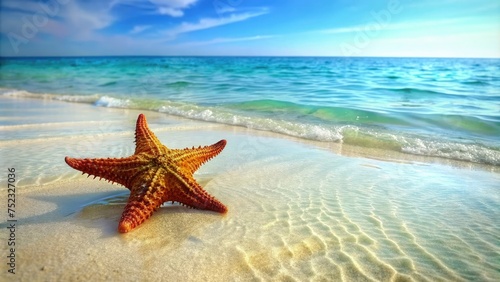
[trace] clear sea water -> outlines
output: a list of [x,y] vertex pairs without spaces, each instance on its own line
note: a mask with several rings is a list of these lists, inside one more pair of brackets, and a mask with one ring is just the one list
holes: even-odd
[[[68,58],[1,58],[0,63],[0,95],[41,98],[93,104],[100,107],[130,108],[156,111],[201,120],[247,127],[280,133],[307,139],[386,149],[410,154],[431,156],[500,166],[500,59],[388,58],[242,57],[72,57]],[[10,125],[13,120],[3,120],[0,125]]]

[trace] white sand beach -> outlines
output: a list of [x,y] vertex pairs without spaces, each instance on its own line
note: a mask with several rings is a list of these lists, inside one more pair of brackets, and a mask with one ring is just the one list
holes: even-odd
[[[64,163],[64,157],[123,157],[133,154],[135,121],[140,111],[97,107],[85,104],[1,97],[2,118],[6,125],[0,127],[0,149],[3,173],[0,177],[2,210],[0,240],[0,251],[3,259],[0,277],[13,281],[323,281],[500,281],[500,228],[497,221],[500,216],[499,172],[497,167],[346,146],[339,143],[316,142],[239,127],[195,121],[153,112],[145,112],[151,129],[168,148],[180,148],[212,144],[221,139],[227,139],[227,146],[221,154],[200,168],[195,177],[204,188],[228,207],[229,211],[226,215],[167,204],[140,226],[127,234],[117,233],[118,221],[128,196],[128,189],[84,176]],[[7,167],[16,169],[15,212],[15,274],[8,273],[9,233],[7,218]]]

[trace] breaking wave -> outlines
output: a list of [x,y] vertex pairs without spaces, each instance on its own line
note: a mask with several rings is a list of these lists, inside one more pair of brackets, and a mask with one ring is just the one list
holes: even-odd
[[101,107],[136,109],[155,111],[197,120],[231,125],[272,132],[305,139],[327,142],[336,142],[370,148],[375,148],[417,155],[436,157],[494,165],[500,165],[500,147],[490,140],[498,137],[499,128],[498,121],[471,117],[437,116],[427,116],[418,120],[418,122],[426,122],[430,125],[445,127],[454,127],[458,130],[474,135],[490,136],[490,139],[474,138],[463,139],[431,134],[427,132],[413,132],[402,128],[412,128],[412,121],[392,115],[365,110],[334,107],[302,105],[288,102],[269,100],[261,100],[219,105],[204,105],[182,102],[133,98],[127,99],[112,97],[108,95],[69,95],[32,93],[24,90],[0,89],[0,95],[19,98],[33,98],[92,104]]

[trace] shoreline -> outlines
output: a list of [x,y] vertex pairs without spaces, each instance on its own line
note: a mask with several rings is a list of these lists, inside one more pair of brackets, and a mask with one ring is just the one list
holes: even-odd
[[[0,131],[6,132],[27,131],[42,127],[50,128],[56,126],[69,128],[77,126],[87,131],[88,127],[100,127],[99,131],[86,133],[81,138],[88,138],[95,136],[101,138],[108,134],[115,135],[120,134],[125,138],[133,132],[137,115],[144,112],[147,116],[153,119],[153,128],[155,132],[178,131],[190,131],[204,129],[216,130],[222,132],[236,133],[259,138],[273,138],[285,140],[326,151],[341,156],[372,159],[381,161],[405,163],[413,163],[425,165],[439,164],[459,169],[478,170],[496,173],[500,173],[500,166],[439,157],[418,155],[386,149],[365,147],[337,142],[311,140],[279,133],[261,130],[240,126],[196,120],[155,111],[103,107],[77,102],[60,101],[32,98],[4,97],[0,95],[0,103],[6,103],[20,104],[15,107],[52,107],[56,110],[71,111],[83,111],[92,118],[89,120],[75,118],[61,123],[61,118],[68,117],[68,113],[63,113],[61,117],[55,116],[42,123],[33,120],[19,126],[5,125],[0,127]],[[7,139],[0,140],[0,146],[33,145],[50,141],[58,142],[77,137],[70,131],[69,135],[57,136],[48,136],[40,139],[32,138],[11,140]],[[120,132],[105,132],[107,127],[113,127],[113,124],[120,124]],[[130,150],[133,146],[126,140],[118,145],[123,149]],[[105,121],[106,118],[112,118],[109,122]]]

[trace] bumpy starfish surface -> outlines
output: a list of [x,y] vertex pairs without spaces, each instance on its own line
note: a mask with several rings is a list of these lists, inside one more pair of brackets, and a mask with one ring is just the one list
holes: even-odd
[[65,158],[66,163],[73,168],[93,176],[107,179],[109,181],[118,183],[128,188],[131,192],[118,226],[118,232],[126,233],[139,225],[152,215],[164,202],[169,201],[178,202],[189,207],[214,211],[222,213],[227,213],[227,207],[210,195],[199,185],[193,177],[193,173],[203,164],[220,153],[226,145],[226,141],[222,140],[210,146],[188,149],[170,149],[162,144],[148,127],[145,116],[140,114],[137,121],[135,137],[136,147],[135,152],[132,156],[124,158],[105,158],[85,159]]

